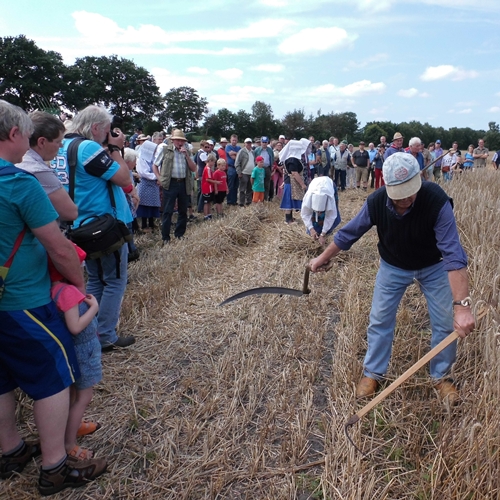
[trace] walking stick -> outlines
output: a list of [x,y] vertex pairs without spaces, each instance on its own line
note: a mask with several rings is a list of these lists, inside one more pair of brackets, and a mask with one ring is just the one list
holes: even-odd
[[[358,451],[364,456],[367,455],[358,448],[349,435],[349,428],[355,424],[365,415],[408,379],[412,375],[416,372],[439,353],[447,347],[453,342],[459,338],[459,333],[455,330],[450,334],[431,350],[393,382],[377,396],[356,413],[349,418],[344,427],[345,433],[349,441],[354,447]],[[478,321],[487,314],[488,310],[485,306],[480,312],[477,318]]]

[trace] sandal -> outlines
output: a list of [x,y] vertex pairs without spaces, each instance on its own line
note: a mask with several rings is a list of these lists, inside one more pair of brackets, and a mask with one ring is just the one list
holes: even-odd
[[79,461],[85,460],[89,460],[93,458],[93,451],[89,449],[83,448],[77,445],[75,445],[72,450],[68,453],[68,457],[70,457]]
[[36,441],[25,441],[22,449],[11,455],[2,455],[0,459],[0,479],[8,479],[16,473],[21,473],[32,458],[35,458],[41,455],[41,450],[40,443],[37,439]]
[[77,435],[79,437],[91,434],[101,428],[100,424],[96,422],[92,422],[82,421],[78,430]]

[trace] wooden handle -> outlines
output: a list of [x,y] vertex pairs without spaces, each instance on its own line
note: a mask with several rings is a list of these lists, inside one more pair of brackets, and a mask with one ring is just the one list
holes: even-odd
[[[355,423],[391,393],[417,371],[429,361],[448,346],[460,336],[456,330],[451,333],[398,378],[394,381],[383,391],[349,419],[349,422]],[[488,311],[487,307],[481,311],[477,317],[478,320],[485,316]],[[357,419],[353,420],[357,415]]]
[[304,275],[303,287],[302,290],[303,294],[310,294],[311,291],[310,290],[308,287],[310,273],[311,269],[309,265],[306,265]]

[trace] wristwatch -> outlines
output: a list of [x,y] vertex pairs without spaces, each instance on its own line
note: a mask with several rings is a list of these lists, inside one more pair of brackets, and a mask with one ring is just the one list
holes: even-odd
[[458,301],[453,301],[453,306],[457,306],[470,307],[472,302],[470,297],[467,297],[462,300]]

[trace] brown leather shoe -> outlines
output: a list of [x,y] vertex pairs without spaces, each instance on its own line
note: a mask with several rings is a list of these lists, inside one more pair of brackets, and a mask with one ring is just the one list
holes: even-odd
[[443,402],[448,404],[451,406],[458,404],[459,400],[459,394],[457,388],[451,380],[444,380],[434,385],[434,386]]
[[376,391],[378,387],[378,381],[372,378],[367,377],[363,377],[359,382],[356,388],[356,397],[359,398],[365,397],[373,395]]

